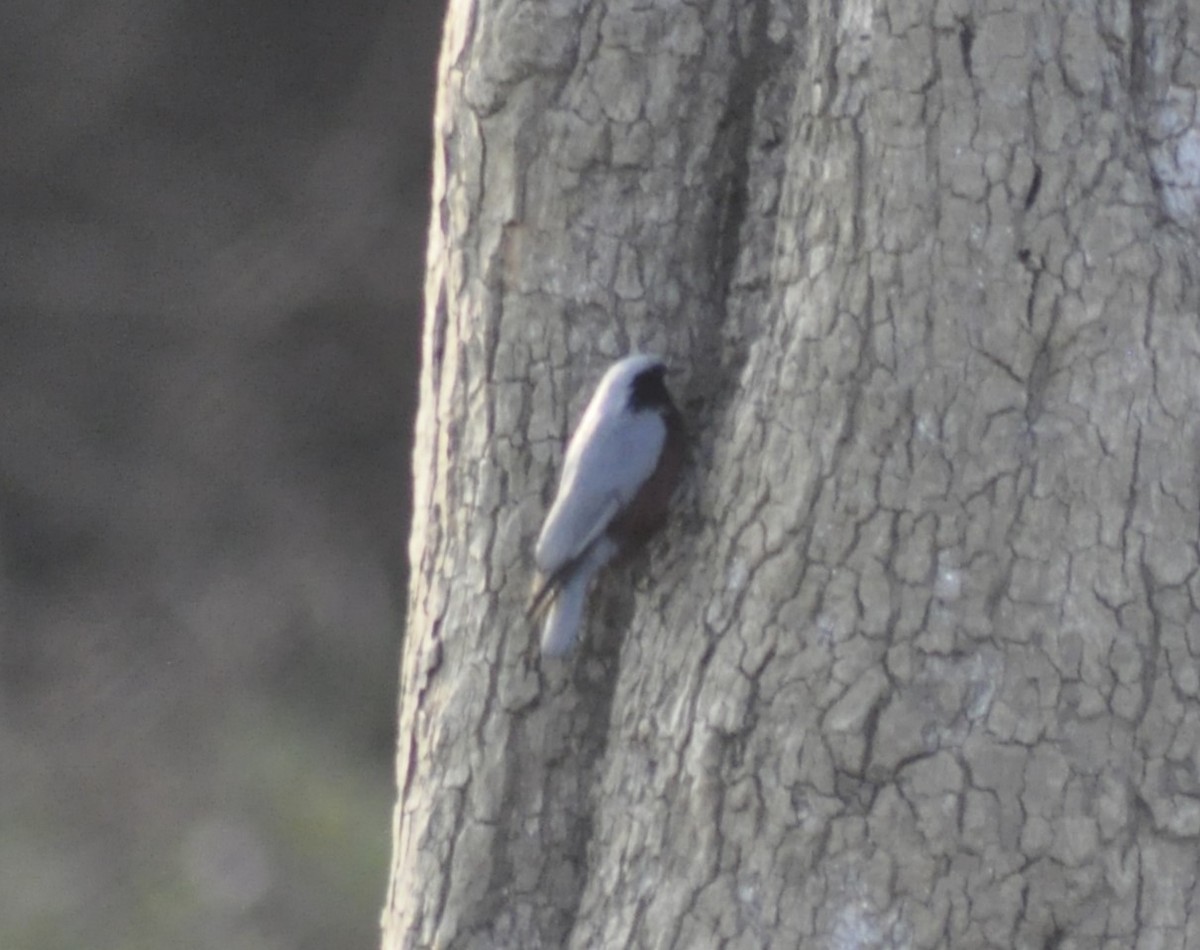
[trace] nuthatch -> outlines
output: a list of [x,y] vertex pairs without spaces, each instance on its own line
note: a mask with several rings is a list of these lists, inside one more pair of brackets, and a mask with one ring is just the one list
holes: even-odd
[[542,577],[528,613],[533,616],[546,609],[541,645],[543,654],[560,657],[573,647],[581,625],[585,600],[592,577],[616,555],[642,543],[663,525],[684,455],[683,421],[664,384],[665,364],[657,356],[633,354],[615,363],[604,375],[568,445],[559,489],[535,547],[535,561]]

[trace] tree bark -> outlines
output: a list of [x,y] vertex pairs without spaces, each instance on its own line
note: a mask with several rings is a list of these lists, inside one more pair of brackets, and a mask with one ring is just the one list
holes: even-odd
[[[1004,8],[969,2],[710,3],[451,1],[442,55],[407,639],[403,656],[394,869],[384,920],[386,947],[1200,947],[1200,556],[1198,259],[1200,219],[1200,17],[1186,0],[1088,4],[1018,0]],[[693,438],[693,463],[667,536],[594,591],[584,645],[567,663],[541,662],[523,610],[532,572],[530,550],[557,474],[563,440],[606,362],[634,347],[662,352],[674,366]]]

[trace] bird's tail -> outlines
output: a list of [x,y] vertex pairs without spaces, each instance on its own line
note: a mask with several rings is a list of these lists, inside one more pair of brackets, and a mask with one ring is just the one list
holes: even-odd
[[571,650],[577,641],[588,590],[595,574],[611,560],[618,550],[616,543],[602,534],[574,566],[555,583],[549,582],[536,597],[531,613],[541,609],[548,598],[552,597],[546,611],[540,647],[544,656],[562,657]]

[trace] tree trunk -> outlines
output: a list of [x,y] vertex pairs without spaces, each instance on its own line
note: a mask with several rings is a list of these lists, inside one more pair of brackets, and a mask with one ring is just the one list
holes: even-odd
[[[1048,0],[793,4],[451,0],[441,68],[408,634],[403,658],[394,872],[384,920],[386,947],[1200,947],[1200,560],[1198,243],[1200,224],[1200,18],[1186,0],[1090,5]],[[661,352],[673,366],[693,441],[692,464],[666,536],[594,591],[583,646],[565,662],[540,661],[523,609],[532,574],[531,547],[556,479],[563,440],[605,364],[634,347]]]

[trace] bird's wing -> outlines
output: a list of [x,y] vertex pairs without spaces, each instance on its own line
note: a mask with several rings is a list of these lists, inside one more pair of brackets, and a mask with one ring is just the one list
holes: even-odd
[[[535,617],[542,613],[546,607],[556,599],[560,588],[567,583],[583,562],[589,559],[589,548],[595,549],[595,542],[602,534],[604,529],[612,519],[619,507],[614,500],[611,506],[611,512],[602,512],[595,520],[595,527],[582,540],[578,545],[578,554],[562,558],[548,566],[543,565],[543,542],[540,538],[535,557],[542,575],[535,583],[527,614],[531,617]],[[546,533],[543,529],[543,539]]]
[[544,525],[535,550],[535,560],[542,573],[551,574],[578,557],[590,546],[651,475],[659,461],[666,435],[665,423],[657,412],[621,413],[614,418],[594,418],[586,414],[568,448],[559,492]]

